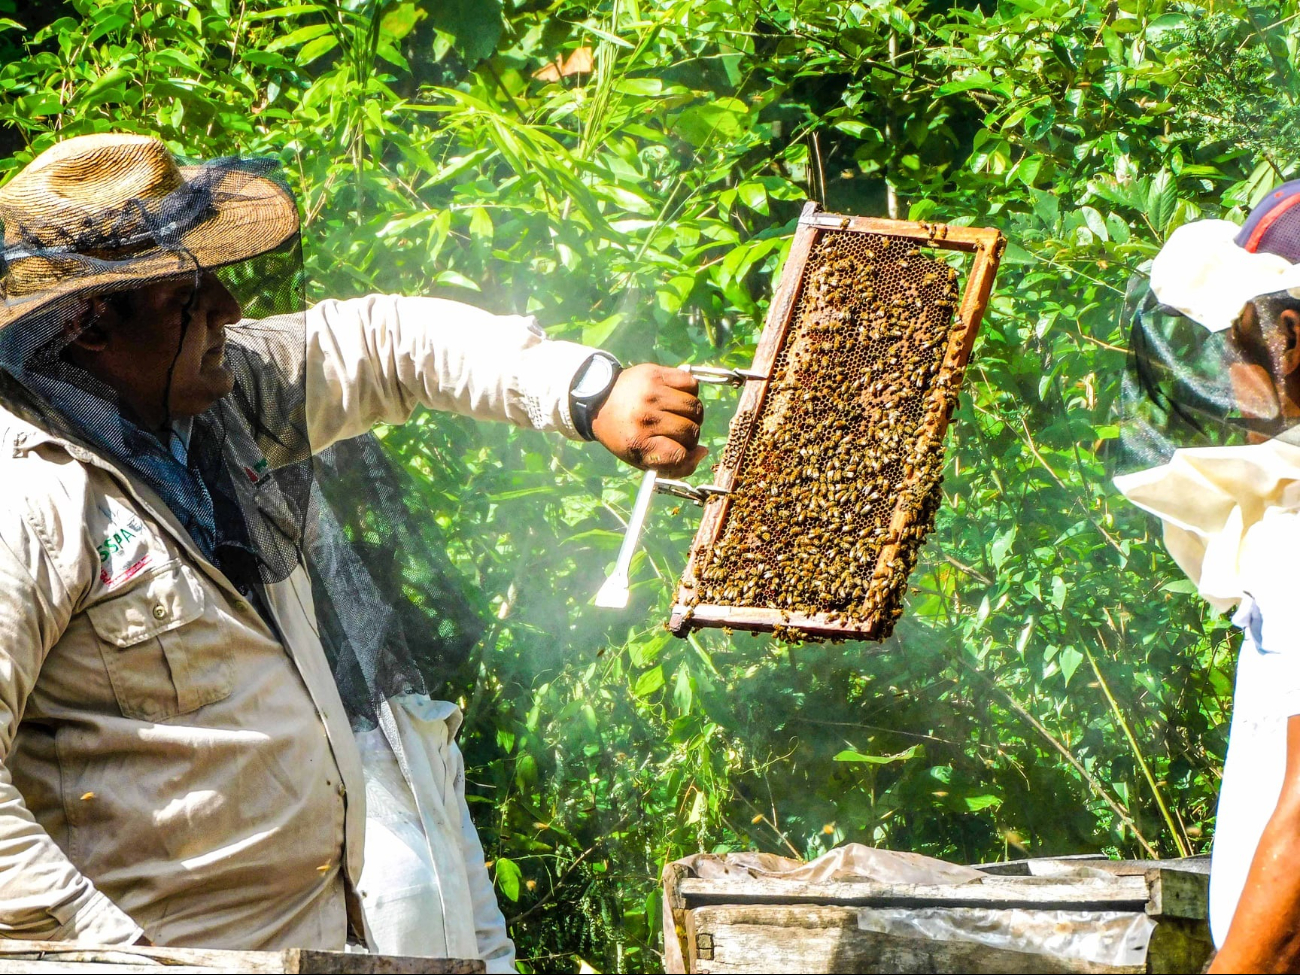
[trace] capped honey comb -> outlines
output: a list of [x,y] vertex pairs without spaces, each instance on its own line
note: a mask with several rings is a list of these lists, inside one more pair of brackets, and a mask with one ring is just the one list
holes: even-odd
[[[819,214],[811,203],[804,211],[751,370],[767,379],[746,384],[715,479],[729,494],[708,501],[668,626],[679,635],[701,625],[767,631],[787,639],[885,639],[902,611],[907,581],[942,499],[943,437],[1004,242],[996,231]],[[935,254],[942,249],[973,252],[964,276]]]

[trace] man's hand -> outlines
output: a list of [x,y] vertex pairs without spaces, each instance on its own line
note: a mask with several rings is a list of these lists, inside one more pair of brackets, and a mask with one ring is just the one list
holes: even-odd
[[695,378],[683,370],[650,364],[628,367],[618,377],[608,397],[593,418],[592,430],[597,440],[618,458],[641,469],[652,468],[669,477],[681,477],[692,473],[708,451],[697,444],[704,407],[696,395],[698,388]]

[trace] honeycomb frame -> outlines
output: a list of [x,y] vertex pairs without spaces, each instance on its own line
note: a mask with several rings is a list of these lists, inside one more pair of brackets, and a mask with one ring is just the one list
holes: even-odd
[[[751,371],[769,378],[747,382],[730,425],[728,440],[713,481],[731,493],[708,499],[676,595],[667,628],[680,638],[701,626],[774,633],[785,638],[884,640],[893,630],[918,552],[939,505],[944,436],[1006,242],[997,230],[823,213],[813,201],[805,205],[755,353]],[[907,401],[915,426],[904,431],[906,462],[896,463],[888,497],[861,485],[831,494],[858,499],[858,508],[847,507],[846,523],[864,508],[874,513],[876,529],[858,546],[874,545],[871,572],[862,578],[809,578],[820,600],[777,599],[755,580],[730,588],[719,552],[734,560],[738,534],[747,533],[757,545],[755,520],[731,523],[732,508],[751,513],[756,503],[745,497],[746,485],[762,485],[763,471],[771,469],[785,402],[793,396],[796,356],[801,367],[833,368],[850,354],[846,340],[825,340],[831,355],[809,338],[822,324],[815,314],[834,314],[840,291],[824,302],[826,272],[812,282],[836,247],[907,267],[912,255],[931,264],[911,270],[912,275],[942,266],[952,284],[945,294],[934,273],[923,274],[924,290],[915,281],[878,294],[880,282],[874,278],[840,306],[865,309],[869,317],[933,353],[917,379],[904,374],[896,385],[917,384],[914,398]],[[860,410],[877,437],[895,423],[878,405],[865,401]],[[923,253],[944,250],[968,253],[973,257],[960,275]],[[917,308],[926,321],[903,329],[885,307],[904,305]],[[804,546],[803,566],[815,577],[821,562]],[[821,289],[808,300],[822,303],[803,315],[804,299],[811,289]],[[838,586],[839,604],[826,596],[829,587]],[[865,362],[871,353],[854,348],[852,355]],[[864,490],[872,490],[870,504],[861,503]],[[786,523],[787,538],[799,536]],[[874,341],[864,323],[859,332]],[[861,481],[852,460],[852,480]],[[780,568],[778,559],[763,579]]]

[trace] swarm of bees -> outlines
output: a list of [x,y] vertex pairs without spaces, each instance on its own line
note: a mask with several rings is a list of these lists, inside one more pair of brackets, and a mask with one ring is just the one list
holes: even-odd
[[[868,638],[884,639],[901,613],[906,583],[939,506],[943,459],[942,429],[956,401],[956,378],[942,368],[962,329],[954,314],[958,298],[957,273],[946,264],[920,252],[913,241],[865,234],[829,232],[820,236],[808,262],[783,351],[777,357],[768,391],[738,469],[722,531],[702,562],[692,603],[769,608],[838,620]],[[778,639],[806,638],[791,627],[777,627]]]

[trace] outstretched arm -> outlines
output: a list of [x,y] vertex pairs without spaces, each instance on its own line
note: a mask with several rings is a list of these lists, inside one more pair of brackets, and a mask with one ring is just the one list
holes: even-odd
[[[377,423],[403,423],[418,405],[560,433],[575,440],[579,436],[570,413],[569,395],[573,378],[595,350],[576,343],[550,340],[530,317],[499,316],[462,303],[437,298],[373,295],[359,299],[324,301],[307,312],[306,411],[311,447],[316,452],[339,440],[364,433]],[[624,461],[674,474],[690,473],[704,454],[696,444],[701,410],[692,376],[678,370],[643,364],[623,371],[591,426],[596,439]]]
[[1300,973],[1300,715],[1290,717],[1287,723],[1287,757],[1285,777],[1277,805],[1261,837],[1225,940],[1210,970],[1214,973]]

